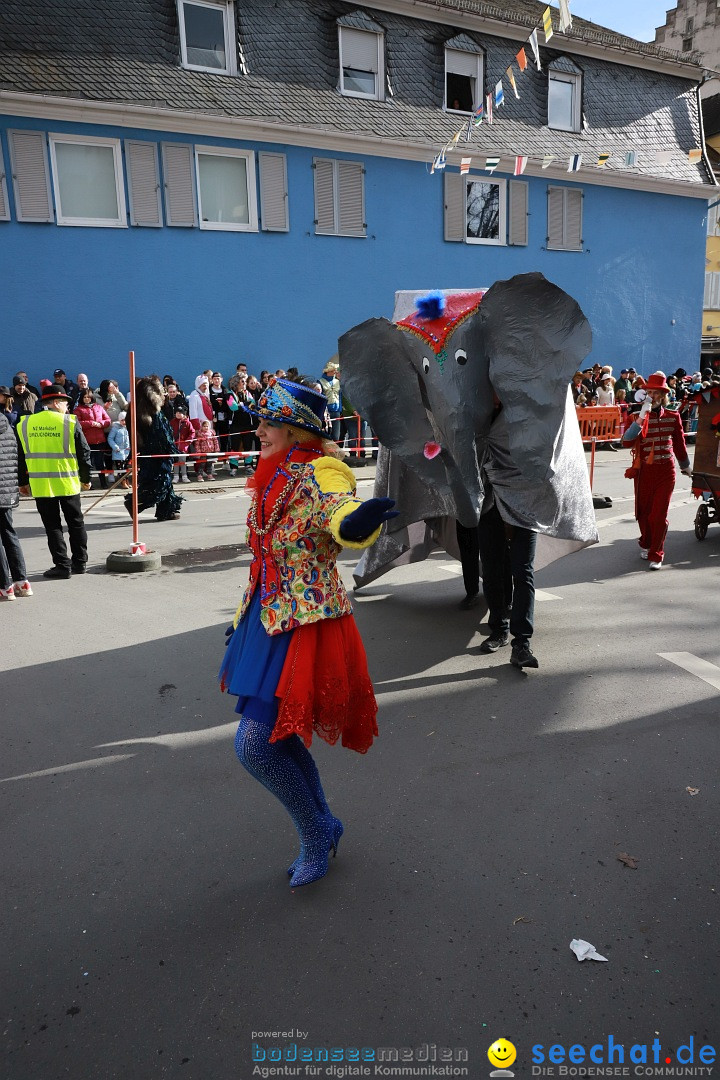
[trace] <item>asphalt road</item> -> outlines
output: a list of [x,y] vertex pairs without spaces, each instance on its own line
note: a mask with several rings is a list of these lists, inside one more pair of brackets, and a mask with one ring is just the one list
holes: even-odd
[[[516,1077],[531,1076],[531,1046],[607,1044],[608,1036],[628,1047],[658,1041],[674,1068],[680,1045],[718,1045],[718,815],[720,648],[717,611],[720,527],[713,524],[703,544],[693,537],[694,500],[681,476],[673,500],[665,569],[652,574],[638,558],[626,453],[599,453],[594,491],[613,496],[613,507],[598,512],[601,543],[539,572],[534,645],[541,668],[523,674],[509,666],[509,649],[488,658],[479,653],[483,612],[457,610],[463,592],[457,566],[444,554],[384,577],[360,593],[354,605],[380,702],[380,738],[366,757],[319,744],[316,755],[331,804],[347,827],[336,859],[322,882],[291,893],[284,870],[295,854],[295,833],[280,806],[242,770],[233,754],[233,702],[220,696],[215,679],[226,626],[240,597],[249,559],[241,547],[246,500],[238,485],[193,486],[179,522],[142,524],[140,537],[166,557],[161,571],[148,575],[108,576],[104,556],[130,543],[128,520],[118,499],[89,514],[91,572],[69,581],[46,582],[47,552],[39,517],[27,501],[15,514],[36,595],[2,606],[2,983],[2,1075],[7,1080],[185,1077],[189,1080],[246,1080],[253,1076],[252,1042],[269,1047],[414,1048],[413,1077],[433,1046],[452,1049],[459,1076],[487,1076],[489,1044],[503,1036],[517,1046]],[[573,938],[588,939],[609,962],[577,961],[568,945]],[[325,1066],[277,1075],[330,1075]]]

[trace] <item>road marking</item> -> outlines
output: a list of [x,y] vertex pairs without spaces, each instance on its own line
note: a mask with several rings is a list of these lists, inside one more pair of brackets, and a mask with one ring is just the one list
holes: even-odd
[[[562,596],[543,590],[536,590],[535,595],[535,599],[540,602],[555,600],[561,600]],[[457,563],[448,564],[446,563],[437,564],[439,568],[449,573],[456,575],[462,575],[462,570],[461,565]]]
[[715,665],[688,652],[678,652],[676,653],[659,653],[658,655],[707,683],[720,691],[720,668]]
[[78,762],[56,767],[0,779],[0,783],[4,783],[19,780],[44,777],[86,769],[94,769],[106,765],[121,762],[133,758],[136,754],[118,754]]

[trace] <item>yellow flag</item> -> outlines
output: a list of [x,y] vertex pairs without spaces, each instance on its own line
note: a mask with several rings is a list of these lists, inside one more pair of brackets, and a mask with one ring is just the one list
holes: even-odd
[[546,43],[553,35],[551,12],[549,5],[544,11],[542,16],[543,22],[543,27]]

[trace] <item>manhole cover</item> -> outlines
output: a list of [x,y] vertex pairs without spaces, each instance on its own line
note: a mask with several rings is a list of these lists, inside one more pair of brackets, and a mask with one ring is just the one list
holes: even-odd
[[233,544],[201,549],[192,549],[163,556],[163,566],[172,566],[183,567],[214,564],[234,561],[241,555],[247,553],[249,549],[244,545],[237,545]]

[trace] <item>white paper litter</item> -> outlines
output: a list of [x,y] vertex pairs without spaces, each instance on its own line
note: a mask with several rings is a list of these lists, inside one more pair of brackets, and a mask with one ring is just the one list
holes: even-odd
[[582,939],[572,939],[569,946],[574,953],[579,961],[583,961],[587,959],[595,960],[604,962],[608,962],[606,957],[600,955],[592,944]]

